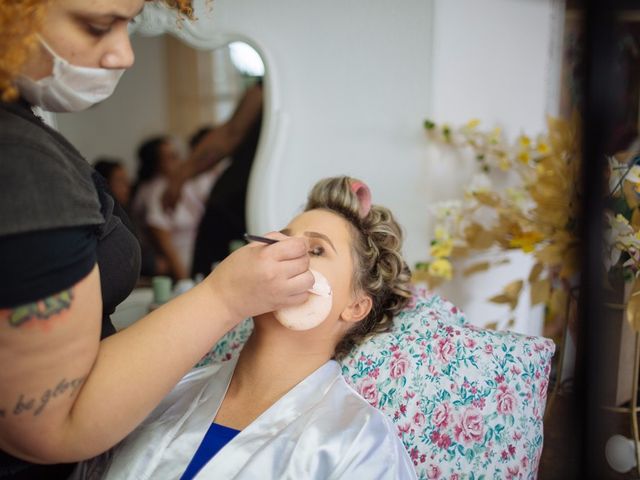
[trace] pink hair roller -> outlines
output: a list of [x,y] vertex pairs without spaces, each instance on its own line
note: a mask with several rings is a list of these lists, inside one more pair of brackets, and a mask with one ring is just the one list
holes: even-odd
[[371,193],[369,187],[363,182],[356,180],[351,180],[351,189],[356,195],[358,199],[359,203],[359,214],[361,218],[365,218],[368,214],[371,208]]

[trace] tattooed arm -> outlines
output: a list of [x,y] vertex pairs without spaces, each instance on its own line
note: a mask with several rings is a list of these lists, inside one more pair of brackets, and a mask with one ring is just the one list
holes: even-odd
[[42,437],[56,436],[62,429],[61,425],[73,404],[98,352],[102,308],[98,271],[95,267],[91,273],[72,288],[37,302],[20,306],[16,308],[0,311],[0,376],[0,448],[14,455],[33,461],[43,460],[39,454],[46,443]]
[[[91,457],[111,447],[133,429],[211,346],[211,341],[221,336],[233,325],[233,321],[209,322],[207,318],[212,309],[222,312],[224,308],[204,288],[196,289],[128,329],[100,342],[101,306],[99,270],[96,266],[91,273],[72,288],[37,303],[3,311],[0,320],[0,418],[0,449],[26,460],[38,463],[69,462]],[[192,338],[194,329],[201,331],[209,341]],[[228,313],[221,316],[232,320],[235,316]],[[183,323],[183,328],[177,329],[178,323]]]
[[314,279],[308,271],[307,243],[302,239],[288,238],[280,235],[282,241],[268,247],[253,245],[237,250],[200,284],[122,331],[100,342],[101,312],[100,278],[97,266],[71,289],[32,305],[1,311],[0,320],[0,449],[25,460],[41,463],[72,462],[92,457],[112,447],[137,426],[191,367],[231,328],[248,316],[304,301]]

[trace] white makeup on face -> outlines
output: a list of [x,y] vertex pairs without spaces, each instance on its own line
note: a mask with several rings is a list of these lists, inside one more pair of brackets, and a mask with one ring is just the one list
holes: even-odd
[[[351,252],[351,229],[347,221],[333,212],[319,209],[305,212],[292,220],[286,229],[280,231],[286,235],[303,236],[309,238],[310,271],[314,274],[316,281],[307,302],[299,306],[286,308],[274,313],[275,317],[288,328],[299,330],[305,330],[317,327],[331,319],[331,324],[340,319],[343,309],[351,302],[352,290],[353,264]],[[329,329],[334,328],[327,325]]]
[[276,318],[283,326],[293,330],[308,330],[314,328],[322,323],[328,316],[331,310],[333,298],[330,285],[325,277],[317,271],[310,269],[314,277],[315,281],[311,294],[306,302],[300,305],[284,308],[273,313]]

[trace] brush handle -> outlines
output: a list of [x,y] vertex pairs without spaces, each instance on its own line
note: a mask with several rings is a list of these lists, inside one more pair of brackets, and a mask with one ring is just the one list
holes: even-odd
[[260,236],[248,234],[249,233],[245,233],[244,238],[249,242],[254,241],[263,243],[268,244],[273,244],[278,242],[278,240],[276,240]]

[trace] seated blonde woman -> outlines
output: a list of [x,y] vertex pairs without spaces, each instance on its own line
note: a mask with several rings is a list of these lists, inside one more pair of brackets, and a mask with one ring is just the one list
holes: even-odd
[[[273,312],[254,317],[254,331],[237,359],[192,371],[178,385],[145,422],[117,447],[103,477],[111,479],[231,479],[406,479],[415,478],[414,467],[390,420],[359,396],[343,379],[337,361],[368,336],[387,329],[396,313],[405,305],[410,295],[408,288],[409,272],[400,252],[402,241],[401,229],[388,209],[370,204],[367,186],[353,179],[338,177],[322,180],[313,188],[304,212],[293,219],[282,234],[308,237],[312,269],[326,276],[332,292],[330,311],[322,323],[308,330],[293,330],[280,323]],[[245,248],[272,248],[268,245],[253,243]]]

